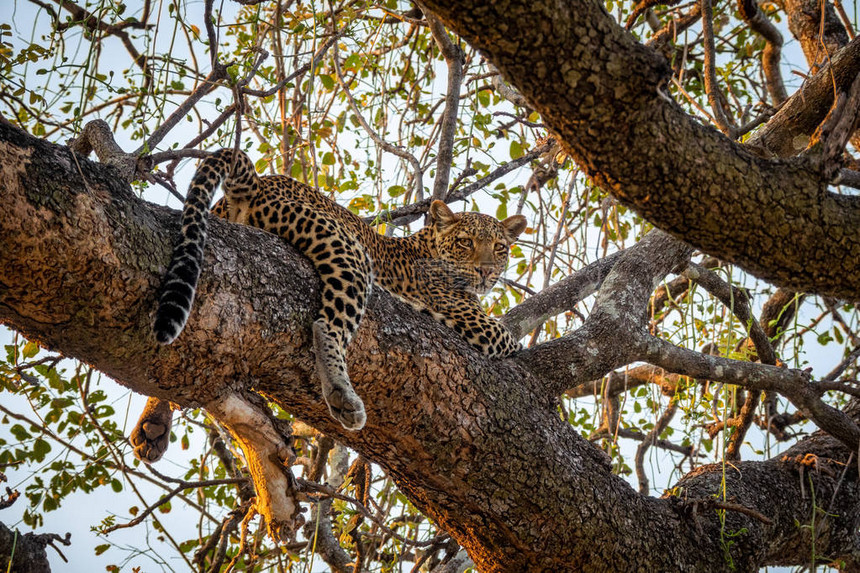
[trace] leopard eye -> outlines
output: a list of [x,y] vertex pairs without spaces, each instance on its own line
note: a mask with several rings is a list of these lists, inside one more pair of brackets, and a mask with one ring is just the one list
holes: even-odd
[[457,245],[465,249],[470,249],[473,245],[473,241],[469,238],[458,238],[457,241]]
[[508,248],[508,246],[504,243],[499,242],[494,245],[494,248],[496,252],[501,254],[506,252]]

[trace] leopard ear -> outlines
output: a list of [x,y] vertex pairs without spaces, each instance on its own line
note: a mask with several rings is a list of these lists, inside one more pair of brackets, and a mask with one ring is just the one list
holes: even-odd
[[431,223],[437,226],[438,230],[443,231],[454,224],[459,221],[460,217],[456,214],[441,200],[435,200],[431,203],[429,211],[431,219]]
[[521,215],[515,215],[504,219],[501,223],[505,230],[506,236],[512,244],[522,232],[526,229],[527,221],[525,217]]

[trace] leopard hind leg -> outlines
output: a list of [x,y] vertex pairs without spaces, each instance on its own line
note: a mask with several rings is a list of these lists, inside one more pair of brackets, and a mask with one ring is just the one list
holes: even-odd
[[170,402],[150,396],[136,425],[129,436],[129,440],[134,449],[133,452],[136,458],[148,464],[154,463],[162,457],[168,447],[172,420],[173,407]]
[[357,431],[364,427],[366,420],[364,403],[355,391],[348,375],[346,363],[346,350],[362,318],[372,284],[372,266],[364,247],[328,215],[320,213],[311,206],[293,200],[281,199],[277,208],[294,215],[292,224],[266,224],[265,220],[252,217],[251,224],[260,226],[285,238],[312,261],[320,278],[322,307],[313,325],[313,335],[316,373],[320,380],[322,392],[331,414],[346,430]]

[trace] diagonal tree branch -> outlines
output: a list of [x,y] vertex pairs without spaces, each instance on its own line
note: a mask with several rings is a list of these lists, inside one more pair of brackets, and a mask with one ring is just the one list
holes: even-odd
[[[42,344],[87,361],[128,387],[187,405],[201,405],[223,418],[230,399],[252,389],[382,466],[414,504],[458,540],[481,570],[566,571],[632,570],[645,561],[656,570],[730,570],[728,562],[713,559],[727,550],[736,569],[752,570],[769,563],[804,563],[812,547],[800,527],[814,511],[812,500],[802,495],[795,465],[777,460],[739,463],[739,473],[725,476],[719,466],[702,468],[681,484],[693,499],[711,498],[728,478],[736,505],[749,511],[731,511],[723,521],[714,511],[691,516],[682,502],[642,497],[609,470],[608,460],[559,415],[540,373],[524,369],[526,359],[492,360],[479,355],[449,330],[386,296],[376,293],[349,352],[350,375],[368,407],[368,425],[362,432],[346,432],[330,416],[311,373],[310,326],[318,310],[318,277],[295,251],[271,234],[213,219],[198,299],[184,334],[170,347],[161,347],[152,339],[151,322],[156,290],[178,222],[174,211],[143,202],[107,168],[82,159],[76,164],[68,150],[42,142],[0,123],[0,175],[3,179],[0,263],[6,271],[0,278],[0,320]],[[635,256],[618,260],[599,298],[599,312],[610,317],[612,304],[630,319],[624,330],[639,330],[654,278],[668,272],[689,254],[689,246],[667,244],[665,233],[652,233],[644,245],[662,253],[646,276],[632,275],[630,300],[624,300],[622,273],[637,272]],[[850,472],[841,483],[823,474],[815,490],[828,499],[838,488],[830,513],[851,515],[860,501],[856,474]],[[834,520],[816,541],[815,550],[833,556],[852,555],[855,526]],[[847,462],[850,453],[836,441],[804,441],[800,451]],[[776,485],[788,501],[775,508],[761,492]],[[739,533],[730,548],[721,543],[724,527]],[[260,431],[258,451],[279,445]],[[647,531],[649,535],[631,536],[629,531]],[[771,525],[753,515],[766,515]]]
[[[612,19],[598,0],[583,0],[576,10],[557,11],[547,19],[543,2],[468,0],[428,0],[424,3],[464,39],[480,50],[529,101],[551,129],[561,138],[573,160],[595,181],[660,228],[721,259],[734,262],[755,275],[785,287],[854,299],[860,294],[860,273],[845,273],[840,266],[846,256],[855,261],[860,257],[860,199],[828,193],[828,182],[803,159],[776,161],[751,154],[748,148],[698,123],[664,95],[671,69],[660,54],[638,43]],[[839,80],[834,56],[833,74],[821,70],[814,81],[840,85],[855,78],[860,67],[849,63],[859,57],[860,43],[855,38],[839,65],[845,75]],[[807,91],[802,109],[830,106],[832,87],[812,99]]]

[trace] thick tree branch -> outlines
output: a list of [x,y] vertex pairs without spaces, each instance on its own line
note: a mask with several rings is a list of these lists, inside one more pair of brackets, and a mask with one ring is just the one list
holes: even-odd
[[836,53],[839,49],[847,44],[849,39],[847,34],[832,3],[828,1],[812,0],[777,0],[777,3],[787,15],[789,28],[792,34],[800,43],[811,70],[814,73]]
[[817,73],[806,80],[800,89],[791,96],[769,122],[751,136],[747,144],[754,147],[763,147],[769,152],[779,157],[791,157],[805,149],[811,136],[825,118],[834,100],[834,86],[838,92],[848,92],[860,70],[860,38],[857,38],[831,57],[828,63]]
[[573,308],[576,304],[596,291],[601,285],[611,269],[621,256],[621,252],[616,252],[590,264],[562,280],[541,291],[510,310],[502,320],[516,339],[520,338],[550,318]]
[[[659,230],[653,230],[636,245],[622,252],[603,281],[593,308],[584,325],[572,333],[521,352],[519,360],[547,383],[546,391],[553,395],[559,395],[569,388],[601,377],[615,368],[631,363],[637,359],[635,354],[639,341],[648,334],[646,308],[652,292],[669,272],[685,264],[693,249]],[[519,328],[515,320],[507,321]]]
[[[752,512],[729,512],[726,518],[735,542],[728,547],[721,543],[721,520],[713,511],[691,516],[677,502],[642,497],[609,471],[608,460],[559,416],[546,381],[522,367],[528,360],[492,360],[479,355],[448,329],[381,294],[375,295],[349,352],[350,376],[368,408],[368,424],[362,432],[346,432],[330,417],[313,376],[309,328],[318,308],[317,275],[295,251],[271,234],[213,219],[205,266],[196,303],[185,331],[171,347],[159,347],[150,332],[155,295],[179,221],[175,212],[143,202],[107,168],[82,159],[76,164],[67,150],[28,137],[0,123],[0,176],[5,183],[0,198],[0,265],[0,320],[46,346],[86,361],[131,388],[188,405],[206,405],[216,417],[229,418],[229,399],[254,388],[279,405],[384,467],[412,502],[459,541],[482,571],[582,571],[632,570],[646,562],[650,570],[730,570],[728,562],[713,558],[728,552],[736,570],[754,570],[765,564],[791,560],[804,564],[811,545],[802,527],[813,513],[812,500],[802,495],[795,465],[775,461],[743,464],[740,474],[729,471],[731,502]],[[853,552],[855,524],[833,519],[814,549],[835,558]],[[676,246],[657,259],[657,270],[632,279],[630,297],[643,315],[655,276],[667,272],[688,247]],[[707,498],[720,491],[724,471],[719,466],[701,470],[682,484],[691,499]],[[859,502],[856,473],[848,470],[829,514],[852,516]],[[849,451],[833,441],[803,443],[801,451],[846,462]],[[625,297],[602,295],[602,313],[611,315],[611,301],[626,314]],[[825,474],[815,485],[828,499],[837,486]],[[612,273],[636,271],[635,259],[618,260]],[[277,445],[279,438],[253,437],[258,452]],[[779,483],[780,505],[761,494]],[[621,274],[604,282],[621,288]],[[754,517],[752,511],[773,520],[771,526]],[[633,315],[627,329],[641,322]]]
[[[860,297],[860,273],[844,273],[843,260],[860,261],[860,200],[831,194],[819,173],[802,160],[783,161],[760,158],[743,146],[700,124],[667,98],[665,87],[671,72],[662,55],[642,45],[615,23],[599,0],[583,0],[575,10],[556,10],[548,1],[429,0],[424,3],[464,39],[483,52],[511,84],[520,91],[564,143],[568,152],[590,177],[656,225],[708,253],[737,264],[756,275],[780,285],[852,299]],[[858,56],[860,42],[849,44],[841,65],[852,82],[860,65],[844,65]],[[832,87],[813,99],[806,93],[806,106],[828,107],[832,99]],[[832,84],[835,75],[823,71],[815,76]]]

